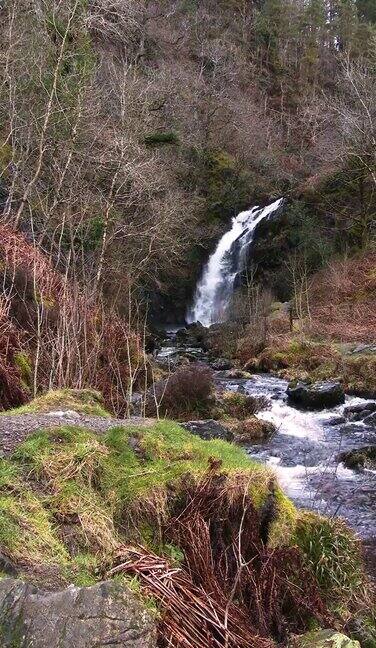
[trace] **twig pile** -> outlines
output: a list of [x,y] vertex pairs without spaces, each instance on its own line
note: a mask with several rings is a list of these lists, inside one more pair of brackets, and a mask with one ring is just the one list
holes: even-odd
[[267,544],[269,528],[275,514],[273,488],[270,483],[270,496],[260,513],[255,509],[250,494],[250,477],[239,474],[235,479],[217,471],[221,463],[213,460],[207,473],[199,482],[187,476],[179,486],[179,497],[173,497],[169,503],[169,520],[164,529],[164,541],[171,543],[184,552],[184,564],[176,569],[163,558],[142,547],[121,547],[116,560],[118,564],[109,574],[121,572],[138,577],[143,592],[154,597],[163,611],[160,626],[161,645],[177,648],[268,648],[274,645],[272,639],[284,640],[290,632],[305,632],[309,619],[316,618],[324,626],[332,621],[322,600],[315,578],[304,566],[300,551],[293,547],[268,548]]
[[144,593],[152,596],[160,603],[163,613],[159,628],[160,634],[164,639],[166,646],[185,648],[270,648],[275,644],[268,639],[257,636],[250,626],[246,614],[235,604],[229,604],[224,597],[219,601],[217,592],[215,598],[203,589],[194,585],[188,573],[183,569],[171,567],[166,560],[141,547],[135,548],[123,548],[118,557],[126,560],[110,571],[108,574],[125,573],[139,578]]

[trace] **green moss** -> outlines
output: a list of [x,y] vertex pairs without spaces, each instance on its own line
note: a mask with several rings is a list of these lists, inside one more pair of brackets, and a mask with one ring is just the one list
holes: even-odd
[[221,460],[217,468],[227,475],[228,489],[246,487],[257,509],[261,508],[270,494],[275,496],[276,514],[270,530],[269,543],[271,547],[296,544],[302,549],[308,566],[317,577],[322,590],[328,597],[343,602],[364,586],[364,581],[357,543],[344,524],[312,514],[298,514],[294,506],[276,485],[273,475],[265,466],[249,459],[241,448],[219,440],[203,441],[172,421],[160,421],[151,426],[115,427],[102,437],[79,427],[65,427],[37,432],[21,444],[9,459],[0,461],[0,543],[11,560],[28,565],[58,564],[65,579],[78,585],[90,585],[100,579],[122,543],[137,541],[178,565],[184,557],[178,547],[164,543],[161,528],[166,521],[172,500],[177,502],[185,491],[188,475],[190,484],[203,476],[214,459]]
[[278,487],[274,493],[276,504],[276,515],[275,519],[272,523],[269,534],[269,544],[271,547],[275,547],[283,545],[290,545],[293,541],[298,514],[297,510],[292,502],[284,494]]
[[[62,389],[60,390],[52,390],[34,399],[29,403],[11,411],[12,414],[17,414],[47,412],[55,410],[73,410],[77,412],[89,415],[109,418],[111,416],[109,412],[105,410],[100,392],[90,389],[83,389],[79,390],[71,389]],[[8,410],[7,414],[11,413]]]
[[[262,505],[268,493],[271,475],[261,464],[251,461],[242,450],[228,443],[216,440],[205,442],[172,422],[157,422],[153,427],[113,428],[101,439],[91,432],[78,427],[64,427],[36,432],[20,445],[9,460],[1,462],[0,484],[5,492],[2,498],[2,515],[7,518],[3,528],[3,541],[16,560],[21,558],[24,547],[31,561],[42,559],[44,545],[49,559],[56,555],[62,565],[67,560],[53,520],[74,527],[75,542],[83,553],[93,553],[107,560],[122,540],[137,535],[147,545],[159,548],[168,553],[168,547],[161,548],[158,527],[158,516],[163,516],[168,492],[174,487],[177,493],[184,477],[188,474],[197,479],[206,472],[209,460],[215,457],[222,459],[222,468],[234,480],[246,478],[257,505]],[[43,495],[34,495],[27,482],[41,484]],[[25,529],[36,529],[25,545],[25,533],[20,527],[25,519]],[[140,529],[132,529],[136,517]],[[78,578],[86,578],[87,574],[78,571]],[[38,539],[37,547],[33,547],[33,537]],[[77,571],[77,564],[71,568]]]
[[97,556],[87,553],[78,553],[72,560],[64,572],[65,578],[75,585],[81,587],[87,587],[97,583],[99,576],[99,562]]
[[179,143],[179,139],[177,134],[173,131],[169,131],[165,132],[157,132],[149,134],[144,137],[144,143],[148,146],[157,146],[169,144],[173,144],[175,145]]
[[21,477],[17,467],[7,460],[1,460],[0,465],[0,545],[13,560],[29,563],[64,563],[67,559],[67,552],[57,537],[51,514],[45,509],[42,498],[33,493],[29,486]]
[[15,364],[19,370],[21,375],[21,379],[24,387],[31,389],[33,375],[31,362],[29,356],[23,352],[19,352],[14,355]]
[[[162,421],[150,428],[115,428],[108,433],[105,438],[106,445],[111,451],[110,455],[103,458],[103,473],[102,488],[117,493],[118,502],[128,502],[140,498],[154,489],[165,488],[167,484],[178,480],[188,473],[198,478],[207,469],[209,458],[218,457],[222,460],[222,469],[230,475],[242,472],[252,475],[265,496],[270,474],[262,465],[251,460],[240,448],[220,440],[203,441],[182,428],[177,423]],[[140,460],[128,443],[132,437],[132,445],[136,447]]]
[[158,620],[160,617],[160,612],[157,604],[155,600],[152,596],[146,596],[142,589],[140,582],[138,578],[120,574],[114,577],[114,580],[123,585],[133,592],[137,599],[139,600],[152,616],[154,619]]

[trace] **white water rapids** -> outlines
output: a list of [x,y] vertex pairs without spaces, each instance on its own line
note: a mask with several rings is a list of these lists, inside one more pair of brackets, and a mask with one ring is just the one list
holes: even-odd
[[205,326],[209,326],[214,323],[224,321],[226,317],[226,313],[233,290],[235,278],[245,267],[248,248],[252,241],[256,226],[263,220],[279,209],[284,199],[282,198],[263,208],[255,207],[249,210],[242,212],[232,220],[232,228],[223,235],[205,267],[196,289],[193,306],[189,309],[186,322],[190,323],[199,321]]

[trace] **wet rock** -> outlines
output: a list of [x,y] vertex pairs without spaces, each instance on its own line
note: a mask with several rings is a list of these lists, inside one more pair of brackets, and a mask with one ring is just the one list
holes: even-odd
[[185,342],[189,345],[193,346],[197,345],[201,347],[205,350],[207,350],[208,329],[199,322],[197,322],[187,325],[186,330],[187,334],[185,338]]
[[330,418],[325,420],[325,426],[335,426],[340,425],[346,423],[346,418],[343,416],[334,416]]
[[287,392],[290,402],[306,409],[323,409],[329,407],[333,407],[345,402],[345,395],[340,382],[324,381],[312,384],[302,383],[304,382],[291,383],[288,387]]
[[227,376],[229,379],[242,380],[248,380],[252,379],[252,374],[248,372],[244,371],[240,369],[232,369],[227,372]]
[[187,328],[181,328],[183,329],[179,329],[175,334],[175,339],[179,342],[180,342],[184,343],[186,340],[189,334]]
[[369,426],[374,427],[376,427],[376,412],[373,413],[369,415],[364,418],[364,423]]
[[372,412],[376,411],[376,402],[371,402],[367,403],[360,403],[346,407],[344,411],[345,415],[346,415],[354,413]]
[[38,648],[88,648],[115,645],[119,648],[156,648],[156,628],[152,618],[132,592],[119,584],[109,581],[85,588],[71,586],[59,592],[48,592],[40,590],[19,580],[3,579],[0,583],[0,643],[3,648],[27,648],[31,646]]
[[276,432],[276,428],[273,423],[259,419],[255,415],[243,421],[240,421],[234,432],[234,439],[236,443],[245,445],[259,442],[263,442],[271,438],[272,435]]
[[310,632],[303,636],[295,639],[293,646],[296,648],[361,648],[360,644],[357,640],[353,640],[346,636],[334,630],[322,630],[317,632]]
[[371,469],[376,469],[376,446],[367,446],[341,453],[339,456],[339,460],[343,462],[346,467],[352,469],[362,469],[366,468]]
[[212,368],[217,371],[224,371],[232,369],[232,365],[231,361],[225,358],[219,358],[214,361],[210,363]]
[[353,421],[362,421],[373,412],[376,412],[376,402],[371,402],[369,403],[362,403],[345,408],[344,413],[348,420]]
[[234,437],[233,433],[227,428],[219,422],[212,419],[206,420],[190,421],[182,424],[183,427],[204,440],[219,439],[227,441],[233,441]]

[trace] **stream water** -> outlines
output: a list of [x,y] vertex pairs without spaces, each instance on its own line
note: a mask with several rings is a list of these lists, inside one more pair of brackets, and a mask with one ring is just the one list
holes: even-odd
[[[287,381],[270,375],[256,375],[249,380],[243,379],[231,380],[225,373],[215,372],[215,380],[219,389],[239,391],[252,395],[261,395],[270,399],[270,407],[258,415],[275,424],[277,431],[273,438],[263,443],[248,446],[247,451],[254,458],[269,465],[277,474],[279,482],[288,496],[299,506],[331,516],[342,516],[369,545],[372,558],[376,563],[376,471],[367,470],[357,471],[347,469],[338,459],[339,453],[368,445],[376,445],[376,426],[367,425],[362,421],[352,421],[344,415],[347,407],[368,402],[359,398],[347,397],[345,404],[329,410],[317,411],[302,411],[288,404],[286,393]],[[187,322],[200,322],[206,326],[225,320],[237,276],[245,266],[258,223],[265,219],[277,216],[284,203],[281,199],[262,209],[256,207],[240,214],[233,220],[230,228],[219,241],[198,282],[192,307],[188,311]],[[172,335],[160,355],[162,361],[177,361],[182,348],[177,348]],[[185,354],[191,362],[198,359],[205,361],[205,356],[200,349],[186,348]]]
[[278,431],[272,439],[264,443],[248,446],[247,451],[251,456],[271,466],[276,473],[279,481],[284,490],[298,506],[317,511],[329,515],[336,515],[346,518],[349,523],[362,537],[367,539],[376,537],[376,472],[370,470],[358,471],[348,469],[337,460],[340,452],[376,443],[376,427],[366,426],[363,421],[351,422],[344,420],[343,412],[351,405],[370,402],[356,397],[346,397],[346,403],[332,409],[317,411],[302,411],[288,404],[286,396],[287,381],[268,375],[257,375],[250,380],[225,380],[226,389],[254,395],[263,395],[270,399],[270,409],[260,412],[258,416],[274,423]]
[[[257,415],[261,418],[273,422],[277,429],[276,434],[268,441],[247,446],[246,451],[253,458],[268,465],[276,473],[278,480],[284,491],[298,507],[305,508],[331,516],[339,516],[345,518],[349,524],[369,545],[374,557],[376,544],[376,471],[367,470],[357,471],[348,469],[339,461],[338,456],[341,452],[368,445],[376,445],[376,428],[361,421],[351,422],[344,415],[347,408],[359,404],[368,404],[369,400],[347,396],[345,404],[334,408],[317,411],[302,411],[288,404],[286,393],[287,381],[269,374],[256,374],[250,379],[231,379],[223,372],[215,371],[214,378],[218,391],[237,391],[256,396],[266,396],[271,406]],[[200,348],[176,347],[170,338],[159,354],[160,361],[178,361],[181,352],[192,361],[198,360],[206,362],[206,356]]]

